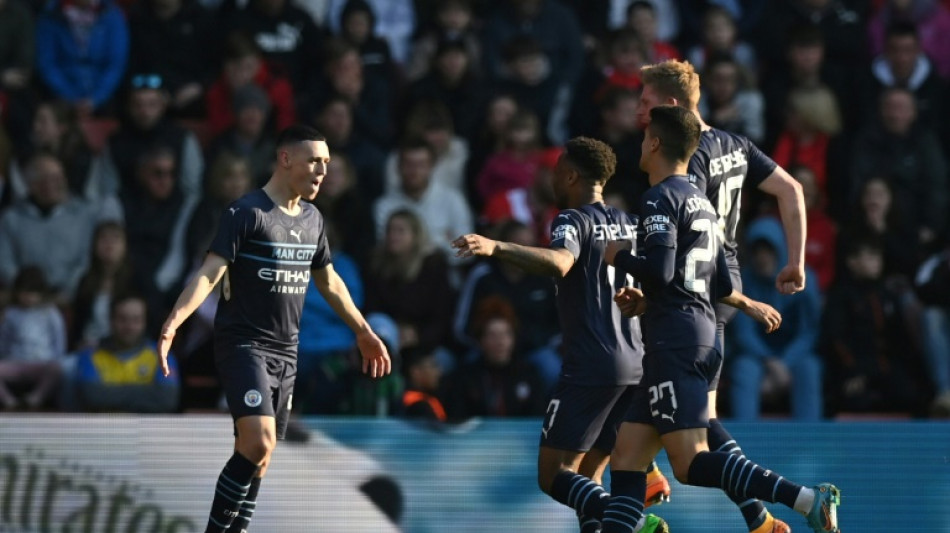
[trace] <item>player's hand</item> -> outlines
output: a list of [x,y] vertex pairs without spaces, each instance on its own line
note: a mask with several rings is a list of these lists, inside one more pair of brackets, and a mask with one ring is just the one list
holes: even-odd
[[456,249],[456,257],[462,257],[482,256],[488,257],[494,254],[498,244],[496,241],[477,234],[467,234],[458,238],[451,243],[451,246]]
[[777,276],[776,281],[776,288],[781,294],[788,295],[794,294],[805,289],[805,272],[803,267],[796,265],[789,264],[782,269]]
[[168,363],[168,355],[177,330],[167,327],[163,327],[163,328],[158,341],[158,348],[163,375],[168,378],[170,371]]
[[382,377],[391,373],[391,360],[385,345],[379,337],[371,330],[367,330],[360,332],[357,336],[357,345],[361,354],[362,360],[362,372],[369,375],[374,378]]
[[612,241],[608,241],[605,250],[605,260],[609,265],[613,266],[617,254],[621,251],[628,251],[632,249],[632,242],[628,240],[616,240]]
[[770,305],[756,301],[751,301],[747,308],[742,311],[756,321],[766,326],[766,333],[771,333],[779,329],[782,321],[782,317],[780,313]]
[[620,309],[621,313],[624,317],[630,318],[641,315],[646,311],[647,305],[647,301],[641,290],[631,287],[624,287],[615,294],[614,300]]

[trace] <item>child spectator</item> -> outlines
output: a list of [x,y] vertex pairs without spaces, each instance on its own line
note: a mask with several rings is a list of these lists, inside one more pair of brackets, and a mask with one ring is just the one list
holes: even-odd
[[435,352],[414,348],[406,350],[402,353],[403,367],[406,383],[402,399],[403,415],[408,418],[445,422],[447,417],[444,407],[438,397],[443,373]]
[[848,276],[833,287],[828,296],[823,324],[825,328],[826,367],[828,402],[834,411],[864,412],[894,412],[919,415],[926,411],[931,395],[926,385],[928,380],[913,332],[911,320],[904,293],[885,281],[883,249],[875,240],[856,238],[848,241],[845,260]]
[[806,286],[804,291],[791,296],[782,296],[776,288],[773,281],[780,268],[786,264],[784,235],[780,222],[772,217],[763,217],[751,223],[745,235],[749,260],[742,272],[742,292],[751,298],[771,305],[779,311],[783,317],[782,328],[769,335],[747,315],[740,313],[731,324],[735,333],[728,336],[736,342],[735,355],[731,357],[730,375],[731,379],[732,415],[739,420],[750,421],[759,418],[763,399],[784,397],[786,393],[790,393],[791,413],[796,420],[816,421],[823,415],[821,361],[815,350],[821,314],[821,300],[814,273],[806,268]]
[[0,326],[0,410],[14,410],[22,407],[32,411],[50,405],[62,375],[61,364],[66,352],[66,330],[64,320],[60,312],[49,300],[50,290],[42,271],[35,267],[25,267],[17,275],[12,287],[12,304],[5,309]]
[[176,358],[169,353],[168,362],[171,373],[164,377],[156,344],[146,336],[146,304],[142,298],[129,295],[119,295],[113,299],[110,311],[111,333],[97,347],[87,349],[77,355],[77,390],[80,410],[91,412],[170,413],[178,408],[180,384]]

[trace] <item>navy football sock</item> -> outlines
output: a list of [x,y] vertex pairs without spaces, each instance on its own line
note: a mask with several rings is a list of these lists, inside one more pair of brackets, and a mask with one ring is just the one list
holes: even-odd
[[617,471],[611,470],[611,495],[602,520],[603,528],[603,533],[627,533],[634,531],[643,516],[644,502],[646,495],[646,473],[634,471]]
[[240,454],[235,452],[224,467],[218,479],[207,526],[206,533],[226,533],[228,529],[237,516],[251,486],[253,478],[258,470],[258,465],[251,462]]
[[802,486],[795,484],[739,455],[716,452],[700,452],[694,458],[689,467],[688,474],[688,484],[698,486],[720,488],[733,498],[745,500],[751,497],[770,502],[779,502],[793,509]]
[[256,508],[256,502],[262,478],[258,477],[254,477],[249,488],[244,500],[236,517],[227,531],[229,533],[246,533]]
[[[744,456],[738,444],[717,419],[710,419],[710,426],[707,434],[710,451],[727,453]],[[754,498],[737,498],[730,494],[730,498],[738,507],[750,531],[754,530],[763,524],[768,512],[762,502]]]
[[550,496],[557,501],[576,510],[579,516],[585,516],[589,518],[598,519],[602,517],[609,496],[602,487],[585,476],[569,471],[563,470],[556,475],[551,485]]

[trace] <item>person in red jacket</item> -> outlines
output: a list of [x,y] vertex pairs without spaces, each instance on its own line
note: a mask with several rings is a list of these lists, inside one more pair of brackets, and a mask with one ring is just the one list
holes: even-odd
[[208,126],[212,137],[219,135],[235,123],[235,116],[232,98],[237,89],[252,84],[257,85],[268,95],[272,108],[270,125],[275,133],[295,123],[296,119],[296,110],[293,86],[288,79],[273,72],[265,61],[261,51],[249,37],[240,33],[233,33],[228,36],[221,74],[207,91],[206,100]]

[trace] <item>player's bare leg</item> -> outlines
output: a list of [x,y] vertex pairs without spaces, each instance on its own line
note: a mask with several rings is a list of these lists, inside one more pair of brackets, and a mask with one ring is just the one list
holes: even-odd
[[239,418],[237,427],[238,435],[235,442],[235,447],[237,451],[246,457],[260,457],[258,471],[253,479],[236,517],[227,531],[229,533],[246,533],[256,508],[256,501],[261,482],[268,468],[271,456],[276,444],[276,426],[274,417],[258,416]]
[[235,421],[236,435],[235,452],[225,466],[218,480],[207,527],[206,533],[240,532],[246,529],[252,515],[261,478],[266,471],[271,455],[276,444],[276,424],[274,416],[243,416]]

